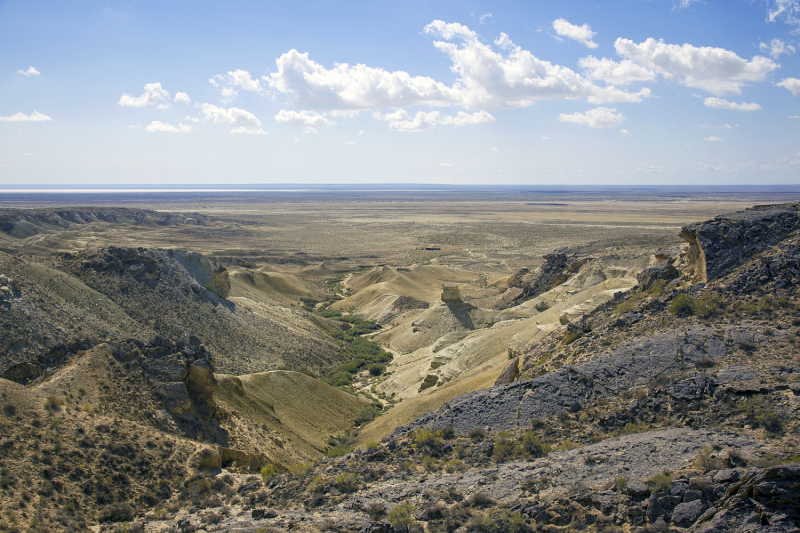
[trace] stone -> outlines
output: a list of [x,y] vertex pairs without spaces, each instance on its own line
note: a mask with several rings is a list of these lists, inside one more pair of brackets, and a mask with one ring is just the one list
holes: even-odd
[[650,491],[648,485],[642,482],[633,480],[627,483],[627,491],[630,496],[635,497],[644,497],[649,495]]
[[732,469],[725,469],[717,472],[713,477],[713,481],[716,483],[730,483],[735,482],[739,480],[739,475],[737,471]]
[[514,382],[519,374],[519,359],[520,358],[516,357],[504,368],[500,375],[495,382],[495,386],[507,384]]
[[643,270],[637,275],[637,279],[639,286],[642,290],[646,290],[653,286],[658,280],[669,281],[678,277],[679,273],[669,260],[665,260]]
[[701,490],[687,490],[683,496],[683,502],[689,502],[697,500],[702,500],[703,495]]
[[698,500],[678,504],[673,512],[671,520],[673,524],[683,527],[687,527],[693,524],[700,516],[703,512],[703,506],[702,501]]

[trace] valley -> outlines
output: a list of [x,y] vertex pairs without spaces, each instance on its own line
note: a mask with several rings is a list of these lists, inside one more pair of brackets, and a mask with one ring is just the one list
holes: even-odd
[[4,195],[0,200],[0,392],[1,400],[0,531],[434,531],[742,531],[755,521],[779,531],[796,531],[800,448],[800,304],[798,300],[800,209],[785,192],[663,189],[532,191],[466,188],[452,191],[374,190]]

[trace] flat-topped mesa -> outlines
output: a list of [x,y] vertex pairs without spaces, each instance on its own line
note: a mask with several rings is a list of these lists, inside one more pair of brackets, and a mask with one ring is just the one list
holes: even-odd
[[747,261],[755,255],[764,251],[786,239],[800,228],[800,203],[757,206],[738,212],[718,216],[713,220],[691,224],[682,228],[680,236],[690,243],[687,259],[691,281],[705,283],[720,278]]
[[442,287],[441,300],[444,302],[461,302],[461,298],[460,293],[459,286],[455,284],[443,284]]

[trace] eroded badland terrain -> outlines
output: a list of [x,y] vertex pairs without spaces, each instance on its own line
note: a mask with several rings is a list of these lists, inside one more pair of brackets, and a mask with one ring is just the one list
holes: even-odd
[[5,195],[0,218],[0,531],[358,531],[362,532],[689,531],[800,531],[800,205],[790,193],[560,192],[262,192],[91,196]]

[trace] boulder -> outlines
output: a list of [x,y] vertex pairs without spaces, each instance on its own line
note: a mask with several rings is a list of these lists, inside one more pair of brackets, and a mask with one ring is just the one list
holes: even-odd
[[643,270],[637,275],[637,279],[639,286],[642,290],[647,290],[659,280],[669,281],[678,277],[679,275],[677,270],[667,259]]
[[519,358],[517,357],[512,360],[504,369],[499,376],[495,382],[495,386],[511,383],[516,379],[519,374]]
[[672,515],[672,523],[681,527],[687,527],[693,524],[700,516],[703,512],[702,500],[694,500],[692,501],[678,504],[675,508]]

